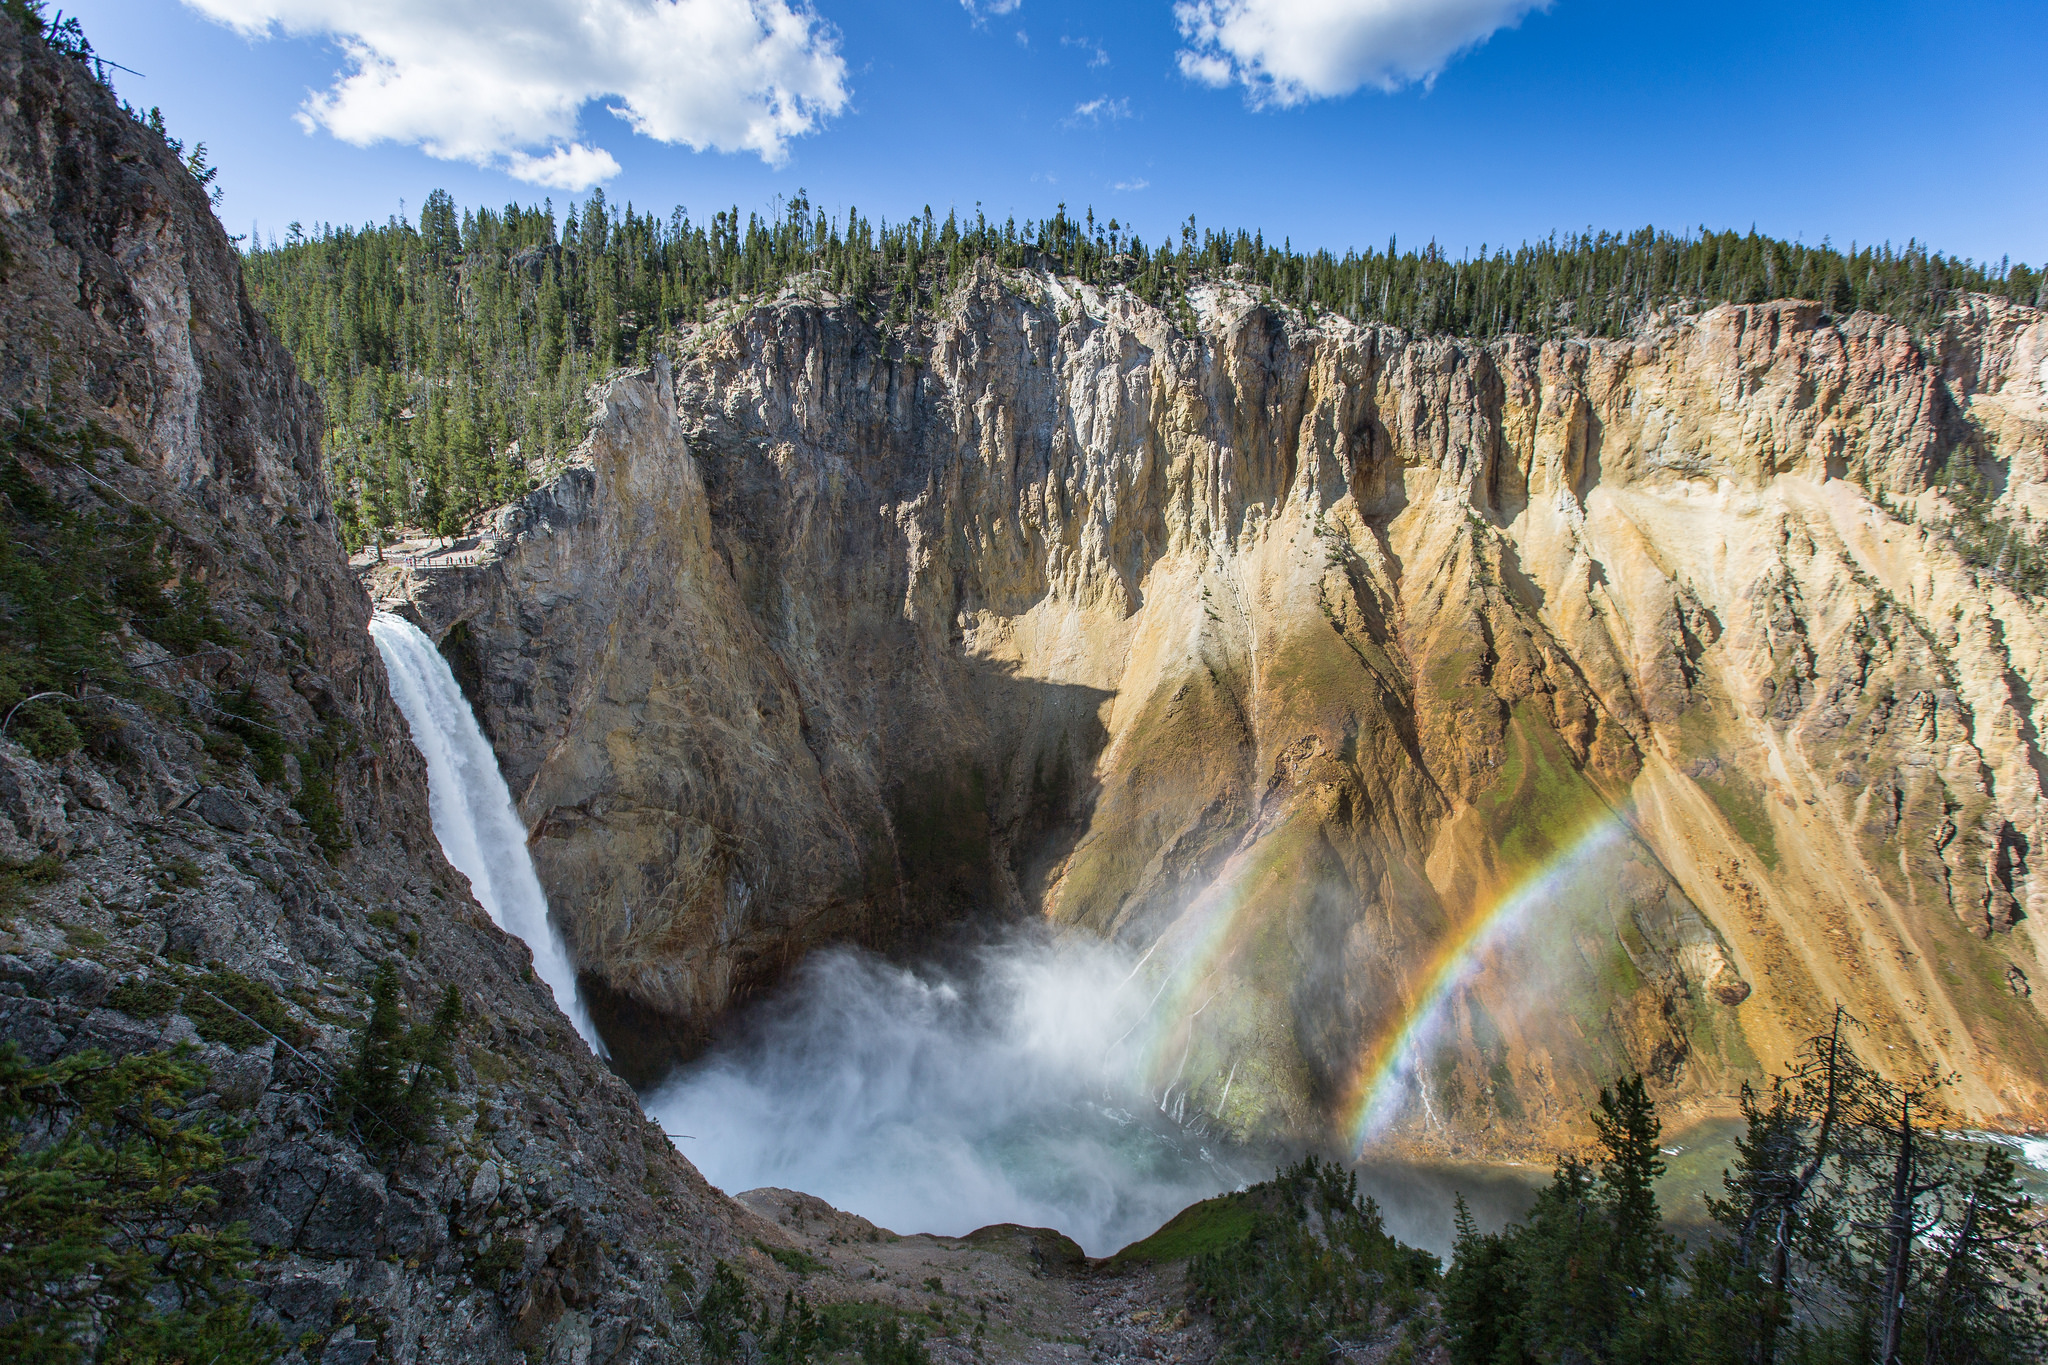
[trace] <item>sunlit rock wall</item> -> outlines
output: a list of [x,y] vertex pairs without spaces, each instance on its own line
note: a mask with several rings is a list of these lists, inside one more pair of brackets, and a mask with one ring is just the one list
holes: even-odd
[[1778,1060],[1840,1000],[1868,1026],[1864,1046],[1882,1066],[1961,1070],[1961,1103],[1984,1121],[2038,1121],[2048,1110],[2048,1040],[2039,1006],[2044,815],[2031,697],[2041,687],[2043,610],[1966,566],[1934,528],[1950,456],[1976,461],[2010,517],[2043,515],[2047,328],[2035,311],[1976,301],[1924,345],[1890,321],[1794,304],[1719,308],[1617,341],[1447,340],[1284,314],[1235,289],[1198,292],[1199,335],[1124,294],[984,270],[913,330],[879,331],[828,297],[790,293],[696,330],[651,370],[614,379],[573,467],[497,520],[503,550],[466,571],[381,571],[377,592],[410,601],[467,675],[532,830],[535,856],[621,1059],[651,1077],[738,1001],[828,939],[909,949],[955,921],[1034,915],[1129,944],[1157,997],[1143,1033],[1155,1095],[1235,1130],[1372,1136],[1453,1148],[1524,1149],[1572,1128],[1601,1080],[1640,1068],[1681,1112],[1722,1108],[1741,1077]]

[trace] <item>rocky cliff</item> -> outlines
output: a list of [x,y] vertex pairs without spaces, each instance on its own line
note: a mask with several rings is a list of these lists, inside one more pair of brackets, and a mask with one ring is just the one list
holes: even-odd
[[[371,609],[334,540],[318,445],[318,405],[244,293],[238,259],[198,186],[160,136],[120,110],[88,70],[9,22],[0,35],[0,402],[12,415],[0,454],[9,523],[6,686],[61,647],[96,651],[97,619],[66,635],[76,598],[44,602],[28,590],[67,571],[94,593],[99,564],[124,566],[106,658],[10,716],[0,747],[0,1038],[37,1065],[95,1048],[116,1057],[188,1045],[212,1077],[196,1108],[240,1123],[211,1218],[246,1222],[257,1249],[256,1310],[299,1361],[670,1359],[695,1343],[679,1316],[714,1256],[750,1256],[769,1282],[779,1272],[746,1246],[768,1226],[708,1188],[557,1014],[522,945],[496,930],[441,855],[428,821],[424,774],[366,631]],[[376,967],[395,963],[410,1014],[423,1019],[451,981],[465,1007],[453,1088],[427,1141],[391,1157],[334,1121],[334,1077],[349,1065]],[[193,618],[172,629],[143,608],[162,600]]]
[[1194,330],[1122,293],[983,268],[934,317],[882,331],[815,288],[736,310],[603,389],[590,442],[553,483],[497,515],[480,564],[375,570],[375,591],[418,614],[459,664],[530,824],[535,857],[622,1063],[648,1077],[810,946],[835,938],[904,946],[956,918],[1036,916],[1128,943],[1158,991],[1149,1029],[1156,1092],[1241,1132],[1343,1128],[1452,1147],[1521,1148],[1570,1125],[1597,1080],[1640,1067],[1679,1105],[1711,1109],[1843,1002],[1887,1066],[1961,1070],[1963,1108],[1987,1123],[2048,1117],[2048,1034],[2037,998],[2045,886],[2030,867],[2046,828],[2032,698],[2042,684],[2044,611],[1956,553],[1945,481],[1964,465],[1991,482],[2000,527],[2048,512],[2048,326],[2035,311],[1979,301],[1925,340],[1884,319],[1786,302],[1670,318],[1620,341],[1471,342],[1292,316],[1228,285],[1198,290]]

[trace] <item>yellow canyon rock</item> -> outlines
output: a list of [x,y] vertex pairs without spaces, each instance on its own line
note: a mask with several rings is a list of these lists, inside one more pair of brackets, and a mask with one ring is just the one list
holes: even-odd
[[1865,1049],[1891,1071],[1960,1070],[1959,1103],[1979,1122],[2048,1120],[2048,1032],[2037,995],[2048,882],[2031,871],[2048,833],[2031,699],[2044,685],[2043,608],[1962,562],[1940,529],[1939,467],[1961,448],[2002,473],[2001,514],[2048,516],[2048,326],[2036,311],[1978,300],[1921,343],[1893,322],[1793,303],[1719,308],[1616,340],[1470,342],[1300,318],[1227,287],[1198,290],[1199,335],[1125,294],[983,268],[917,328],[885,333],[828,299],[790,292],[686,336],[674,359],[609,383],[584,450],[552,484],[496,516],[497,547],[475,568],[379,571],[377,594],[406,600],[458,664],[532,829],[535,859],[623,1063],[650,1076],[809,948],[833,939],[904,948],[961,919],[1031,916],[1126,943],[1157,990],[1149,1044],[1156,1095],[1241,1133],[1358,1134],[1454,1150],[1535,1150],[1569,1132],[1603,1079],[1642,1069],[1681,1112],[1710,1112],[1841,1002],[1866,1024]]

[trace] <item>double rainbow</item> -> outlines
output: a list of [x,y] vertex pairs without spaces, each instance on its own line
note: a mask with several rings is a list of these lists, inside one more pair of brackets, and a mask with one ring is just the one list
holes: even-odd
[[1606,810],[1590,826],[1519,880],[1456,932],[1446,936],[1420,976],[1421,987],[1410,1006],[1375,1038],[1359,1059],[1342,1113],[1354,1155],[1385,1132],[1413,1087],[1419,1068],[1435,1051],[1452,1019],[1451,1005],[1459,991],[1471,981],[1493,953],[1534,926],[1572,882],[1626,837],[1627,826],[1619,814]]

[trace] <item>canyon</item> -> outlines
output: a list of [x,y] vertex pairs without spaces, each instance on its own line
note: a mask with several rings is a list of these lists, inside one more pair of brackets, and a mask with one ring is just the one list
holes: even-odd
[[[0,39],[0,351],[9,584],[147,546],[146,568],[62,686],[0,718],[0,1037],[30,1069],[90,1055],[188,1057],[207,1077],[176,1117],[229,1133],[205,1217],[247,1230],[249,1310],[290,1362],[668,1360],[702,1355],[701,1306],[723,1263],[764,1303],[792,1295],[931,1322],[935,1359],[1207,1358],[1217,1348],[1173,1264],[1102,1265],[1050,1228],[902,1236],[795,1191],[713,1189],[638,1095],[836,947],[914,960],[1018,932],[1113,953],[1132,999],[1131,1076],[1175,1132],[1427,1156],[1549,1154],[1582,1141],[1588,1096],[1621,1071],[1644,1071],[1672,1123],[1728,1113],[1734,1092],[1845,1005],[1865,1056],[1894,1076],[1953,1070],[1958,1114],[2006,1130],[2048,1123],[2042,1003],[2041,604],[1965,556],[1951,520],[1967,510],[2024,537],[2048,514],[2048,325],[2035,309],[1966,298],[1933,333],[1789,301],[1668,315],[1621,339],[1421,337],[1286,311],[1240,281],[1205,283],[1175,312],[1039,271],[975,267],[928,314],[884,326],[814,282],[724,306],[594,392],[589,438],[456,555],[344,556],[323,468],[318,402],[247,293],[241,261],[179,149],[114,99],[89,63],[11,25]],[[437,837],[427,772],[371,635],[373,599],[432,635],[490,742],[610,1064],[577,1036],[551,939],[506,933]],[[454,986],[460,1028],[426,1139],[387,1150],[336,1111],[374,1022],[380,978],[404,1019],[427,1020]]]
[[815,282],[731,307],[598,392],[589,440],[455,561],[358,562],[376,599],[423,624],[455,665],[531,829],[533,857],[621,1073],[651,1083],[814,947],[847,941],[914,957],[962,925],[1031,921],[1120,943],[1142,961],[1144,1080],[1160,1105],[1228,1132],[1469,1153],[1541,1153],[1577,1135],[1599,1084],[1640,1069],[1679,1116],[1727,1113],[1741,1080],[1783,1062],[1842,1004],[1891,1075],[1959,1072],[1958,1110],[1989,1126],[2038,1126],[2048,1105],[2048,1033],[2031,984],[2041,974],[2043,767],[2031,708],[2043,664],[2041,606],[1962,558],[1949,527],[1958,468],[1992,483],[1992,515],[2023,536],[2048,508],[2048,327],[2035,309],[1971,297],[1927,338],[1883,318],[1786,301],[1662,317],[1626,338],[1468,341],[1302,317],[1226,280],[1196,288],[1190,322],[1115,290],[981,264],[929,317],[880,328]]

